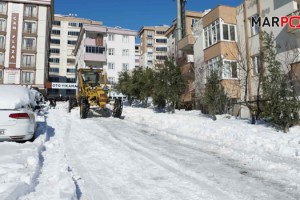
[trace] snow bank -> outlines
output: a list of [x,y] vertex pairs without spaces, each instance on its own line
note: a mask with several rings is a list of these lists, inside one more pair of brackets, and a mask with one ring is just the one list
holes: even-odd
[[29,89],[21,86],[15,85],[0,85],[0,109],[18,109],[22,107],[22,106],[29,105],[36,106],[35,101],[34,94],[33,96]]

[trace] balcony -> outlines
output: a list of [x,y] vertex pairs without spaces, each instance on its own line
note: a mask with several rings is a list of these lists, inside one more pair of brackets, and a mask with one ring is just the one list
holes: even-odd
[[188,54],[193,54],[193,46],[195,42],[195,40],[193,36],[192,35],[188,35],[186,36],[178,42],[178,46],[179,50],[181,50]]
[[107,58],[105,52],[103,53],[105,54],[99,54],[89,53],[85,53],[84,58],[85,61],[100,62],[106,62],[107,60]]
[[86,38],[84,42],[84,45],[87,46],[101,46],[105,47],[106,45],[106,41],[97,39]]
[[[286,25],[287,29],[287,32],[290,33],[299,34],[300,32],[300,28],[293,28],[288,25]],[[296,10],[298,11],[295,11],[286,17],[299,16],[300,16],[300,10]],[[299,23],[299,19],[294,19],[292,22],[292,24],[295,24],[297,26]]]

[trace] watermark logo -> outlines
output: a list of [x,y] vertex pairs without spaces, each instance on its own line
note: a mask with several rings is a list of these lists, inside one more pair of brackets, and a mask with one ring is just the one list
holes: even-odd
[[261,27],[283,27],[286,25],[293,29],[295,29],[300,28],[300,16],[291,16],[273,17],[266,17],[252,16],[250,20],[251,22],[251,26],[254,27],[256,26]]

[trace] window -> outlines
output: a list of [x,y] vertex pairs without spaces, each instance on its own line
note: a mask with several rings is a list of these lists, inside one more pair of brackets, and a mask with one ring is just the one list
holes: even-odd
[[60,63],[60,59],[58,58],[49,58],[49,62],[52,63]]
[[129,43],[129,36],[126,36],[124,35],[122,40],[124,44],[125,43]]
[[4,63],[4,53],[1,52],[0,55],[0,65],[2,65],[3,67]]
[[216,57],[212,59],[207,61],[206,63],[206,67],[207,73],[206,73],[208,77],[211,75],[211,71],[221,71],[219,70],[221,65],[220,57]]
[[128,58],[129,54],[129,49],[123,49],[122,52],[122,56],[127,56]]
[[56,35],[60,35],[60,30],[53,30],[52,29],[51,34]]
[[123,63],[122,66],[122,70],[125,71],[129,70],[129,64],[127,63]]
[[6,20],[4,19],[0,19],[0,31],[6,31]]
[[51,68],[50,67],[49,72],[59,73],[59,68]]
[[261,60],[259,55],[256,55],[252,57],[253,73],[253,75],[257,75],[261,73]]
[[113,48],[108,48],[108,55],[115,55],[115,49]]
[[71,73],[75,74],[76,70],[73,68],[67,68],[67,73]]
[[115,80],[114,77],[108,77],[108,84],[114,84]]
[[219,19],[204,28],[204,46],[205,48],[210,47],[210,46],[216,44],[219,40],[220,42],[220,23]]
[[147,46],[152,46],[152,39],[147,39]]
[[193,27],[195,23],[199,21],[199,19],[196,19],[192,18],[191,21],[191,26]]
[[108,63],[108,69],[113,70],[115,69],[115,63]]
[[28,50],[35,50],[36,46],[35,45],[35,38],[24,38],[23,41],[23,49]]
[[70,22],[69,21],[68,26],[73,27],[77,27],[79,25],[75,22]]
[[87,46],[86,47],[86,53],[100,54],[104,54],[105,48],[103,47]]
[[224,64],[222,70],[223,68],[222,74],[222,78],[225,79],[238,78],[237,63],[236,61],[224,61]]
[[77,41],[73,40],[68,40],[68,45],[76,45]]
[[67,64],[70,65],[75,65],[75,59],[67,59]]
[[52,82],[59,82],[59,77],[49,77],[49,81]]
[[252,26],[252,20],[258,20],[258,16],[259,17],[256,13],[256,15],[254,15],[250,18],[250,22],[251,36],[257,35],[259,33],[259,29],[260,29],[258,24],[254,24],[256,25]]
[[164,35],[165,33],[165,31],[156,31],[156,35]]
[[6,14],[6,6],[7,4],[3,2],[0,2],[0,13],[2,14]]
[[71,36],[79,36],[79,32],[73,31],[68,31],[68,35]]
[[59,54],[60,53],[60,49],[55,48],[51,48],[50,51],[50,53],[55,54]]
[[223,39],[225,40],[229,40],[228,26],[227,24],[223,24]]
[[5,37],[4,36],[0,36],[0,49],[4,49],[5,39]]
[[36,33],[36,23],[34,22],[25,21],[24,24],[24,32],[27,33]]
[[153,35],[152,31],[147,31],[147,37],[148,37],[152,38],[152,33]]
[[115,41],[115,37],[114,34],[108,34],[108,41]]
[[[68,78],[66,79],[67,83],[75,83],[76,81],[76,79],[74,78]],[[75,74],[75,70],[74,68],[74,72]],[[67,71],[68,73],[68,68]]]
[[223,40],[235,41],[236,38],[235,33],[235,25],[223,24]]
[[167,47],[156,47],[156,51],[159,52],[166,52],[167,51]]
[[22,57],[22,66],[25,67],[34,67],[35,65],[35,56],[33,55],[29,55],[23,54]]
[[3,79],[3,73],[1,69],[0,71],[0,81],[4,80]]
[[33,84],[34,82],[34,72],[30,72],[24,71],[22,73],[22,81],[20,81],[24,84]]
[[60,44],[60,40],[58,39],[51,39],[50,42],[52,44]]
[[37,17],[37,6],[31,5],[25,5],[24,14],[24,16],[29,17]]
[[167,56],[157,55],[156,58],[158,60],[166,60],[167,58]]
[[53,20],[52,25],[59,26],[61,25],[61,21],[54,21]]
[[167,43],[167,39],[156,39],[156,43]]

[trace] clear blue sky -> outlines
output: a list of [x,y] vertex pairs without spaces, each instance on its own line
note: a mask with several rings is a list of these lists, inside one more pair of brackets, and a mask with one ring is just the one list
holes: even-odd
[[[176,18],[176,0],[55,0],[55,14],[67,14],[71,13],[75,14],[79,17],[102,21],[107,26],[120,26],[123,28],[138,30],[143,26],[166,25],[171,25],[172,21]],[[242,3],[244,0],[187,0],[187,10],[198,11],[202,11],[206,9],[213,8],[220,4],[232,6],[236,6]]]

